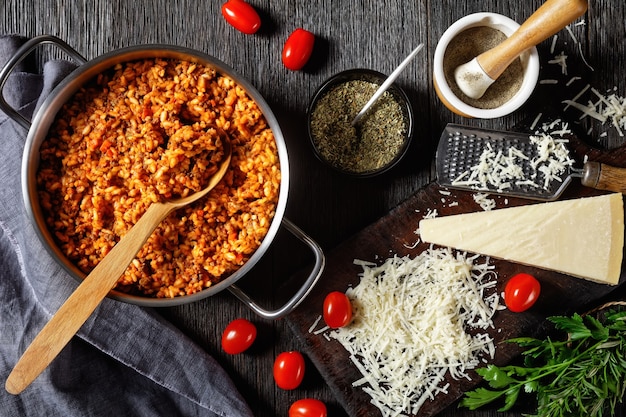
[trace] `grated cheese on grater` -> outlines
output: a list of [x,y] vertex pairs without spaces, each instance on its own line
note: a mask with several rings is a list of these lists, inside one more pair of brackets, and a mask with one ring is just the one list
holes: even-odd
[[[451,185],[458,186],[468,186],[480,191],[492,191],[501,192],[512,187],[512,185],[527,185],[547,189],[552,181],[561,181],[560,175],[564,173],[566,169],[574,164],[574,160],[569,157],[569,153],[565,145],[568,141],[564,139],[554,139],[551,134],[540,133],[528,137],[532,145],[534,145],[533,152],[535,156],[531,161],[531,155],[526,155],[514,146],[509,149],[507,154],[494,150],[488,142],[479,158],[479,162],[453,180]],[[531,170],[529,175],[524,172],[523,165],[524,161],[529,161]],[[555,133],[561,135],[569,132],[566,126]]]
[[[425,402],[432,399],[438,394],[447,392],[446,374],[454,379],[469,378],[468,371],[477,367],[481,362],[494,357],[495,349],[492,338],[484,330],[493,327],[492,317],[499,306],[499,295],[495,289],[496,277],[493,267],[487,262],[476,264],[477,256],[470,257],[452,250],[431,248],[414,258],[393,256],[379,266],[372,263],[355,260],[363,269],[360,283],[346,292],[353,304],[353,320],[350,325],[330,332],[328,336],[340,342],[348,352],[352,361],[364,377],[352,384],[358,386],[371,396],[371,401],[381,412],[383,416],[404,416],[416,414]],[[468,334],[469,328],[476,330]]]

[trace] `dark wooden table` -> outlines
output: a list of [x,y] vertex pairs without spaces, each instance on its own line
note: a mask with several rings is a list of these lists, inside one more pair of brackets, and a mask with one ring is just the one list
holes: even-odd
[[[505,2],[496,0],[431,1],[419,0],[408,2],[386,0],[326,1],[249,0],[262,15],[263,26],[256,35],[244,35],[226,24],[219,11],[223,1],[155,0],[142,2],[119,0],[4,0],[0,8],[0,33],[25,35],[54,34],[65,40],[88,59],[117,48],[144,43],[165,43],[190,47],[218,57],[252,82],[273,108],[281,124],[289,152],[291,186],[286,215],[328,251],[380,217],[434,179],[434,147],[445,124],[452,122],[487,128],[510,129],[542,112],[562,112],[561,99],[573,97],[584,84],[566,87],[564,82],[576,75],[601,92],[614,88],[620,96],[626,91],[625,67],[626,7],[622,1],[593,0],[582,24],[571,27],[579,46],[566,30],[560,33],[553,53],[551,38],[539,46],[542,68],[542,79],[560,79],[559,85],[539,84],[537,93],[519,112],[493,120],[467,120],[454,115],[439,102],[432,87],[432,61],[437,41],[450,24],[471,12],[494,11],[521,22],[543,3],[539,0]],[[305,132],[305,110],[314,90],[329,76],[346,68],[365,67],[388,73],[418,44],[424,42],[426,47],[397,81],[406,90],[417,113],[416,132],[409,153],[398,167],[382,177],[360,180],[343,177],[316,161]],[[317,397],[327,402],[331,416],[346,415],[314,367],[310,365],[303,387],[293,391],[277,390],[272,379],[273,358],[283,350],[302,349],[283,320],[272,322],[262,320],[228,293],[222,293],[200,302],[161,310],[164,315],[222,363],[258,416],[285,416],[291,402],[303,397]],[[279,233],[271,250],[241,283],[261,303],[270,307],[279,304],[278,289],[296,272],[311,262],[307,250],[296,245],[287,233]],[[279,58],[285,38],[297,27],[307,28],[317,36],[313,59],[302,72],[285,70]],[[230,357],[221,351],[219,342],[222,329],[232,318],[247,317],[257,324],[260,336],[250,352]],[[579,123],[583,132],[592,131],[587,139],[595,143],[602,132],[609,134],[598,141],[598,146],[617,147],[624,141],[613,128],[584,120]],[[495,409],[478,412],[459,411],[453,405],[441,416],[499,416]],[[563,50],[568,57],[567,75],[548,61]],[[562,115],[577,122],[578,113],[571,111]],[[522,408],[507,416],[521,416]]]

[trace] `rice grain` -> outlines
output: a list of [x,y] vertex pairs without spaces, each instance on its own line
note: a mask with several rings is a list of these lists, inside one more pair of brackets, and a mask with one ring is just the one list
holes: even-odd
[[153,297],[173,297],[196,293],[227,277],[242,266],[260,245],[275,214],[281,176],[275,138],[257,104],[231,79],[204,65],[177,60],[149,59],[119,64],[87,84],[62,108],[40,149],[41,161],[37,176],[39,198],[48,225],[63,253],[85,273],[89,273],[138,220],[152,203],[185,196],[201,189],[218,165],[223,153],[221,143],[214,129],[222,129],[229,135],[233,151],[231,166],[222,181],[202,200],[174,212],[159,225],[119,280],[116,289],[128,293]]

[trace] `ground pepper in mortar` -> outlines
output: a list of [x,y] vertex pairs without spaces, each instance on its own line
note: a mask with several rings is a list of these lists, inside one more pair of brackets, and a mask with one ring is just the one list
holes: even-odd
[[523,81],[524,71],[522,64],[519,58],[513,61],[494,83],[490,86],[482,97],[477,99],[470,98],[463,93],[456,83],[454,75],[454,70],[484,52],[493,48],[501,43],[507,38],[505,34],[499,30],[485,26],[480,26],[465,30],[452,39],[445,51],[443,62],[443,67],[445,78],[453,93],[464,102],[476,108],[489,109],[500,107],[514,97],[520,89]]
[[363,174],[381,169],[393,161],[401,150],[407,134],[407,124],[400,104],[391,92],[386,91],[376,102],[356,127],[350,125],[353,119],[380,86],[376,83],[360,80],[352,80],[336,85],[318,101],[311,114],[311,137],[320,156],[332,165],[342,170],[358,174]]

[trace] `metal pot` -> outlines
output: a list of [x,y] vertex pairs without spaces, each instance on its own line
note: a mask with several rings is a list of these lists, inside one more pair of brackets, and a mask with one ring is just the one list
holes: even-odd
[[[184,304],[205,298],[226,289],[264,318],[275,319],[284,316],[293,310],[311,290],[322,274],[325,264],[325,258],[320,246],[284,216],[289,186],[289,167],[285,142],[278,122],[265,100],[254,87],[231,68],[216,58],[194,50],[171,45],[140,45],[117,50],[88,61],[65,42],[53,36],[43,35],[32,39],[23,45],[0,72],[0,108],[28,131],[23,157],[21,174],[23,198],[27,212],[39,237],[53,258],[79,281],[85,276],[59,249],[46,225],[38,199],[36,185],[36,177],[39,161],[39,149],[61,107],[87,82],[98,74],[120,63],[134,60],[152,58],[166,58],[192,61],[215,68],[217,72],[228,76],[238,83],[259,106],[273,132],[276,141],[281,169],[281,181],[276,213],[268,232],[260,246],[246,263],[234,273],[217,284],[195,294],[173,298],[153,298],[131,295],[112,290],[108,296],[121,301],[148,307],[162,307]],[[255,302],[234,283],[241,278],[258,262],[268,249],[282,225],[314,252],[315,260],[312,270],[304,283],[286,304],[275,310],[266,310]],[[29,122],[5,101],[1,93],[12,70],[35,49],[42,44],[54,44],[81,64],[61,82],[45,100]]]

